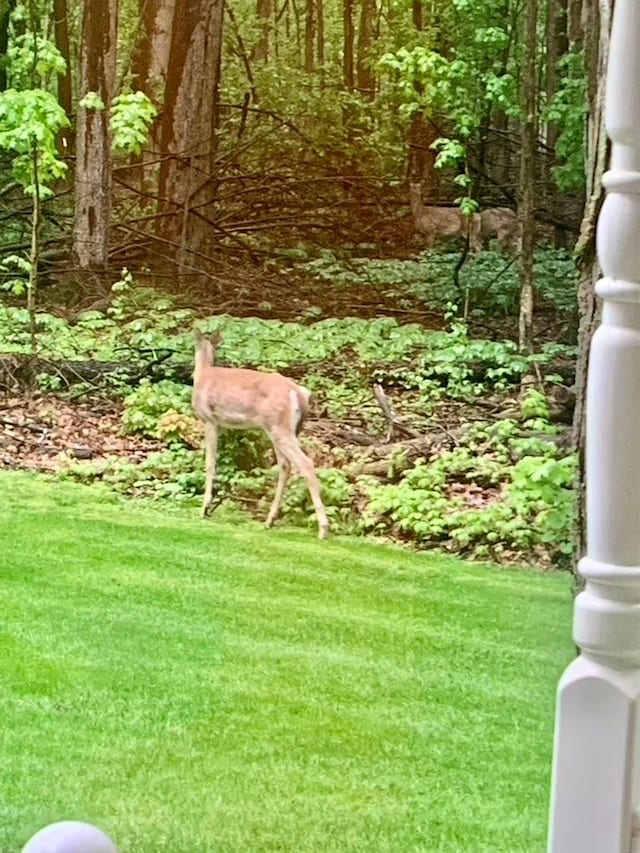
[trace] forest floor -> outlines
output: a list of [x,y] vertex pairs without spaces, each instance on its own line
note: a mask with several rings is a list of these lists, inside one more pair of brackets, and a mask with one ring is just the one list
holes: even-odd
[[73,461],[89,460],[99,462],[114,456],[134,463],[141,462],[151,454],[165,447],[164,442],[122,434],[121,414],[122,404],[114,400],[97,397],[82,401],[73,401],[58,395],[26,394],[4,398],[0,420],[0,467],[7,469],[22,469],[51,473],[56,473]]

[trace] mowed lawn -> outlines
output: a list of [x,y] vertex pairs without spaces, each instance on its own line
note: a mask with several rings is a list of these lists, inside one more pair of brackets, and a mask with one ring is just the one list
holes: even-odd
[[452,559],[342,538],[319,543],[311,532],[284,526],[268,532],[257,523],[220,516],[201,522],[195,510],[172,512],[113,500],[97,490],[4,472],[0,516],[0,852],[13,853],[42,825],[60,819],[86,819],[108,831],[123,853],[234,851],[543,851],[545,846],[555,691],[559,676],[572,657],[570,584],[567,576],[477,567]]

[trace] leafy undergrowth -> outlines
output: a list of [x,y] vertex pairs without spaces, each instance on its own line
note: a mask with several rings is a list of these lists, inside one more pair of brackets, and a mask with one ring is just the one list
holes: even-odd
[[[468,257],[459,272],[459,290],[455,285],[454,271],[459,264],[459,254],[455,252],[424,251],[418,258],[404,260],[357,257],[347,260],[336,251],[326,250],[313,260],[301,262],[299,267],[335,289],[365,282],[377,292],[403,294],[434,309],[445,310],[449,304],[462,302],[461,293],[465,294],[468,317],[481,319],[517,317],[520,286],[518,266],[513,256],[506,256],[494,251],[484,251],[475,256]],[[570,251],[547,248],[537,248],[535,258],[536,296],[560,315],[569,316],[576,311],[577,270]]]
[[41,825],[64,818],[94,822],[110,834],[123,853],[207,853],[211,851],[428,851],[514,853],[545,849],[555,687],[564,665],[571,660],[569,579],[564,575],[501,570],[339,538],[320,543],[305,531],[273,530],[224,514],[202,523],[183,511],[124,504],[107,491],[6,472],[0,476],[3,493],[12,496],[0,508],[3,602],[0,665],[3,770],[0,803],[0,850],[15,853]]

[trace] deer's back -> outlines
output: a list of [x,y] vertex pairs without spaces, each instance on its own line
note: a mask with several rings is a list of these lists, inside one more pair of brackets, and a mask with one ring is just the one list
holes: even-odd
[[277,373],[270,373],[240,368],[208,367],[195,376],[192,400],[194,410],[198,417],[205,421],[214,421],[222,427],[231,428],[258,427],[270,431],[274,428],[295,429],[307,407],[310,395],[307,390],[290,379]]

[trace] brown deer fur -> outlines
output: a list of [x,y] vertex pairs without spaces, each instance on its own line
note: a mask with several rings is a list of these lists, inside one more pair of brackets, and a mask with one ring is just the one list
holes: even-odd
[[427,245],[431,248],[438,242],[454,238],[461,238],[468,241],[470,250],[475,253],[482,249],[480,233],[480,217],[477,213],[470,216],[464,215],[458,207],[427,206],[422,203],[422,189],[420,183],[412,183],[409,188],[410,194],[410,204],[415,230],[425,237]]
[[218,332],[209,340],[197,329],[192,405],[197,416],[205,424],[206,470],[206,481],[202,515],[207,516],[214,508],[214,498],[218,434],[220,429],[243,429],[260,428],[268,434],[273,444],[279,469],[279,475],[275,496],[266,521],[267,526],[272,526],[280,510],[283,496],[293,465],[306,479],[318,522],[319,538],[325,539],[329,532],[329,523],[321,496],[319,482],[312,462],[302,449],[297,437],[309,405],[310,392],[290,379],[279,374],[246,369],[218,367],[214,366],[216,351],[222,338]]
[[516,213],[509,208],[487,208],[480,213],[481,229],[481,239],[485,246],[491,239],[495,239],[503,246],[515,250],[519,247],[521,234],[520,224]]

